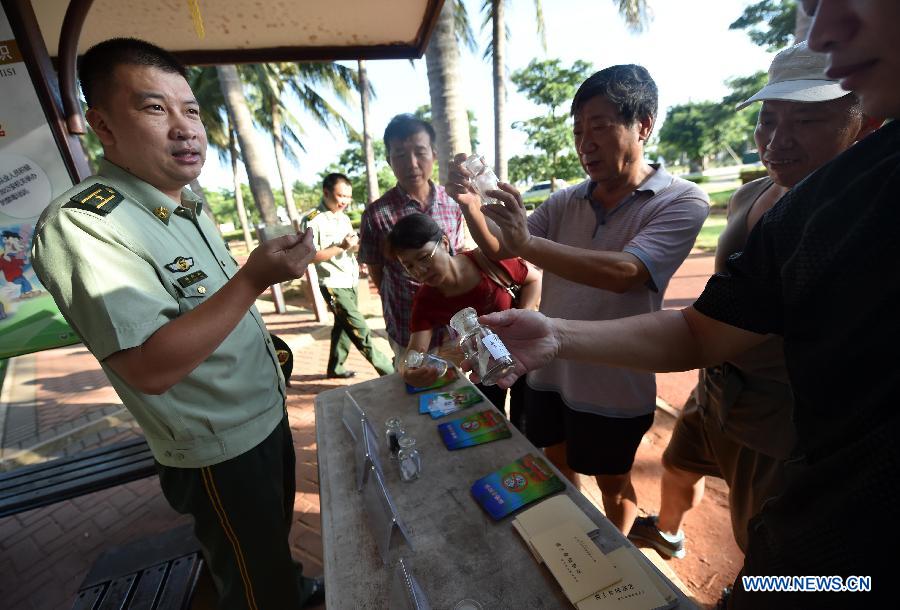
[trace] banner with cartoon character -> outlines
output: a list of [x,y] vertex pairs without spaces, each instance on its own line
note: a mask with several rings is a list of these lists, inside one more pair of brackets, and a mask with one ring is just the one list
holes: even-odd
[[72,186],[63,157],[56,143],[6,14],[0,9],[0,105],[0,241],[0,359],[78,342],[79,338],[65,322],[52,299],[36,277],[32,268],[30,252],[34,226],[40,214],[52,199]]

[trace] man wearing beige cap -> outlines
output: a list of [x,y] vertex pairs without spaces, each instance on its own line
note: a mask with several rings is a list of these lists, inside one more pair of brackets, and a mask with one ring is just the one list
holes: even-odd
[[[789,457],[796,441],[792,419],[793,399],[784,360],[783,339],[771,334],[765,341],[731,360],[699,371],[699,381],[678,420],[663,458],[660,515],[637,518],[628,538],[651,545],[665,556],[681,558],[685,555],[682,525],[686,512],[699,504],[704,492],[704,476],[722,477],[729,486],[729,502],[734,538],[745,553],[747,548],[747,524],[766,500],[776,494],[782,484],[782,461]],[[732,254],[742,251],[751,229],[768,209],[796,184],[870,132],[872,128],[863,115],[857,97],[841,88],[838,82],[825,77],[828,56],[810,51],[805,41],[780,52],[771,64],[767,86],[737,106],[738,110],[762,100],[755,136],[760,158],[769,175],[739,187],[728,204],[728,224],[719,239],[715,263],[716,274],[725,272],[725,263]]]

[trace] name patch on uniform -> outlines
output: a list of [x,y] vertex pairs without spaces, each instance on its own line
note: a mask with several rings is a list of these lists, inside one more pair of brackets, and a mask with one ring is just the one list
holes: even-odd
[[104,216],[111,212],[120,202],[124,200],[124,196],[113,188],[100,183],[95,183],[90,187],[79,193],[71,197],[69,201],[62,207],[81,209]]
[[208,277],[201,269],[183,276],[177,279],[177,281],[182,288],[186,288]]
[[177,256],[172,262],[165,265],[168,270],[174,273],[178,273],[187,271],[194,265],[194,261],[192,257]]

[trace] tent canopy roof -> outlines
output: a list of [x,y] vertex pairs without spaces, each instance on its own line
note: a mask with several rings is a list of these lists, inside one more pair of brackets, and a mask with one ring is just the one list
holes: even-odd
[[[414,58],[422,55],[441,6],[441,0],[152,0],[94,0],[90,5],[79,40],[78,55],[100,41],[114,37],[128,36],[144,39],[175,53],[183,62],[192,64],[354,59]],[[57,57],[60,33],[70,0],[39,0],[31,3],[50,56]],[[192,14],[191,6],[197,7],[205,36],[200,38]],[[84,0],[72,0],[73,5]]]

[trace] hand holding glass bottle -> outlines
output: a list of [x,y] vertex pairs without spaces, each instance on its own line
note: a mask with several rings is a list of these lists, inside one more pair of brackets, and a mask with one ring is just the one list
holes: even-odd
[[448,362],[433,354],[410,349],[406,354],[403,361],[402,374],[404,381],[415,387],[427,387],[432,385],[439,379],[445,375],[448,369]]
[[501,340],[490,328],[479,324],[477,312],[469,307],[458,312],[451,318],[450,325],[459,336],[459,344],[462,349],[468,363],[477,374],[482,384],[488,386],[496,384],[497,380],[505,375],[514,368],[515,362]]
[[492,168],[487,164],[482,156],[476,154],[472,154],[463,162],[463,167],[473,175],[470,178],[470,182],[475,191],[479,194],[484,205],[500,204],[498,200],[487,195],[488,191],[499,189],[499,180]]

